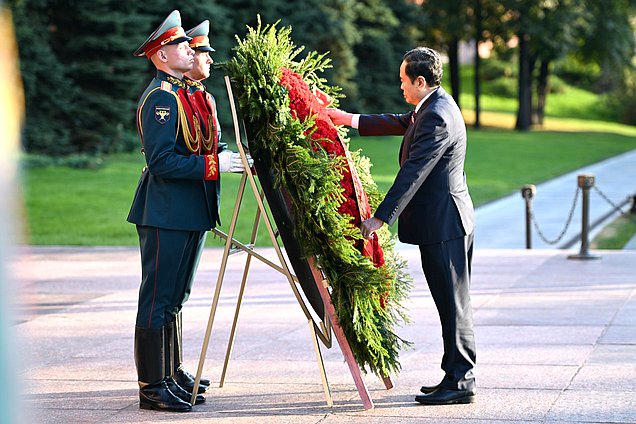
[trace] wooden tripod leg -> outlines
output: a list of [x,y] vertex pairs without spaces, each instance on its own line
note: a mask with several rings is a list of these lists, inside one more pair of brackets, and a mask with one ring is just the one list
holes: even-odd
[[333,402],[328,381],[324,365],[324,363],[314,326],[313,320],[309,319],[308,322],[310,330],[311,336],[315,351],[320,374],[322,381],[325,398],[328,407],[333,407]]
[[246,174],[244,173],[241,180],[232,218],[228,232],[228,236],[225,245],[213,300],[211,305],[209,317],[203,344],[201,351],[191,399],[190,403],[194,406],[196,398],[209,343],[216,311],[217,308],[230,250],[233,236],[236,226],[247,178]]
[[237,299],[237,303],[235,311],[234,318],[231,330],[227,348],[222,372],[220,380],[219,387],[223,387],[226,378],[227,370],[233,346],[240,310],[242,303],[243,298],[249,270],[251,255],[248,255],[247,258],[239,293]]
[[[248,253],[239,293],[237,299],[237,303],[233,322],[230,334],[220,381],[219,387],[223,387],[225,381],[230,358],[233,347],[240,310],[243,298],[251,261],[252,255]],[[257,209],[252,234],[250,240],[250,244],[254,245],[256,240],[259,226],[259,222],[261,214],[259,209]]]
[[317,269],[313,258],[308,258],[311,268],[325,307],[328,316],[331,321],[332,329],[335,337],[340,347],[357,389],[365,410],[373,409],[374,405],[362,377],[361,373],[350,346],[341,328],[332,303],[331,298],[326,286],[323,283],[324,279],[320,270]]

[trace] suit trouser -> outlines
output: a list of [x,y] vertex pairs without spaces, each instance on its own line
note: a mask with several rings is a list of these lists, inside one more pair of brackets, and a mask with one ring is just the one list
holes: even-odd
[[188,231],[172,230],[138,225],[137,230],[139,237],[142,268],[142,281],[140,286],[136,326],[144,328],[159,328],[168,323],[175,321],[175,317],[189,296],[199,258],[205,239],[205,231]]
[[471,302],[469,293],[473,244],[473,234],[464,237],[434,244],[420,245],[422,267],[432,296],[438,311],[442,328],[444,351],[441,366],[445,373],[441,386],[451,389],[471,390],[475,388],[475,378],[472,371],[476,360],[476,353]]

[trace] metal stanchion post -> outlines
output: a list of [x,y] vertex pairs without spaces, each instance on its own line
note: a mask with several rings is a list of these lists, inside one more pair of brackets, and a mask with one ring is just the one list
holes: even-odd
[[536,189],[535,185],[528,184],[523,186],[521,190],[521,194],[525,201],[525,213],[526,235],[526,249],[532,249],[532,233],[531,229],[532,211],[531,207],[532,199],[536,193]]
[[636,214],[636,194],[634,194],[631,199],[632,204],[631,206],[630,213],[632,214]]
[[578,186],[582,191],[582,216],[581,239],[581,245],[579,254],[567,256],[570,259],[599,259],[600,255],[589,254],[589,197],[590,189],[595,185],[595,176],[592,174],[581,174],[577,177]]

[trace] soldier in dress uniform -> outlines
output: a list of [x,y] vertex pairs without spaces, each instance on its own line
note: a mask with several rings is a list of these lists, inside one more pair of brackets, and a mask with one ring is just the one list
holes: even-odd
[[[147,166],[143,169],[127,221],[136,224],[140,243],[142,274],[135,331],[135,359],[138,375],[140,408],[183,412],[191,410],[191,393],[182,386],[181,377],[186,374],[179,365],[180,372],[175,372],[175,351],[181,349],[181,344],[175,349],[175,322],[183,304],[188,296],[206,231],[216,226],[219,222],[217,182],[220,170],[229,169],[230,157],[217,155],[215,150],[207,145],[200,127],[183,74],[193,68],[194,52],[188,43],[191,39],[182,28],[179,11],[174,10],[134,53],[135,56],[147,56],[158,70],[140,99],[136,114],[142,149]],[[196,404],[206,401],[202,395],[197,395]],[[232,171],[242,171],[235,166]]]
[[[186,35],[192,38],[189,43],[190,47],[194,50],[194,64],[192,69],[184,74],[184,81],[188,85],[191,101],[198,116],[204,139],[203,148],[207,152],[215,139],[217,143],[217,151],[219,155],[220,172],[236,172],[243,169],[239,154],[226,149],[227,143],[220,143],[221,135],[221,130],[217,112],[216,102],[212,94],[207,91],[202,81],[210,77],[210,67],[213,62],[210,54],[216,50],[210,46],[209,34],[210,20],[205,20],[195,27],[186,32]],[[251,156],[247,154],[249,165],[253,163]]]
[[[209,54],[215,51],[210,45],[208,35],[210,21],[206,20],[194,28],[185,33],[190,38],[189,45],[194,51],[194,63],[192,69],[184,73],[184,81],[187,87],[188,98],[197,119],[197,128],[200,132],[201,142],[200,148],[203,155],[212,155],[219,165],[219,172],[227,172],[242,171],[243,167],[239,155],[226,149],[227,144],[220,142],[221,133],[215,100],[201,81],[210,77],[210,66],[213,62]],[[176,315],[174,337],[174,378],[178,384],[189,392],[193,392],[195,380],[193,376],[183,368],[182,329],[182,321],[181,306],[189,296],[199,259],[205,243],[205,234],[199,242],[194,255],[195,260],[184,271],[186,280],[188,281],[182,302]],[[215,180],[205,180],[205,188],[211,207],[218,216],[218,209],[220,197],[220,175]],[[204,393],[210,383],[208,379],[202,378],[199,382],[198,393]]]

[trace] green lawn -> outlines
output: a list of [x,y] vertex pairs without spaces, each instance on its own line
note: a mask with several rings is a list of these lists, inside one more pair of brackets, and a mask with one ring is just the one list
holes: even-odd
[[125,224],[125,220],[143,164],[143,159],[137,154],[111,156],[103,168],[96,170],[55,167],[29,169],[24,171],[24,185],[29,239],[32,244],[112,245],[134,245],[136,241],[136,233],[133,226]]
[[626,216],[621,216],[617,218],[603,229],[590,243],[590,248],[595,249],[622,249],[631,239],[634,234],[636,234],[636,215],[631,214]]
[[[125,221],[143,163],[142,157],[136,153],[109,157],[105,166],[97,170],[72,169],[61,167],[37,168],[24,171],[24,190],[30,243],[48,245],[137,245],[135,227]],[[523,184],[535,184],[602,159],[636,148],[636,128],[622,127],[622,131],[604,132],[605,124],[598,125],[588,121],[578,121],[582,132],[560,131],[535,131],[524,133],[499,129],[470,130],[466,168],[469,187],[476,206],[518,190]],[[352,138],[351,150],[362,149],[374,165],[372,172],[377,183],[383,191],[389,188],[398,169],[397,157],[400,141],[398,137],[374,138]],[[241,176],[223,174],[222,179],[222,229],[227,229]],[[249,194],[245,199],[238,230],[238,238],[246,241],[251,232],[256,204]],[[259,240],[267,239],[264,226],[261,226]],[[220,245],[219,240],[208,237],[208,245]]]

